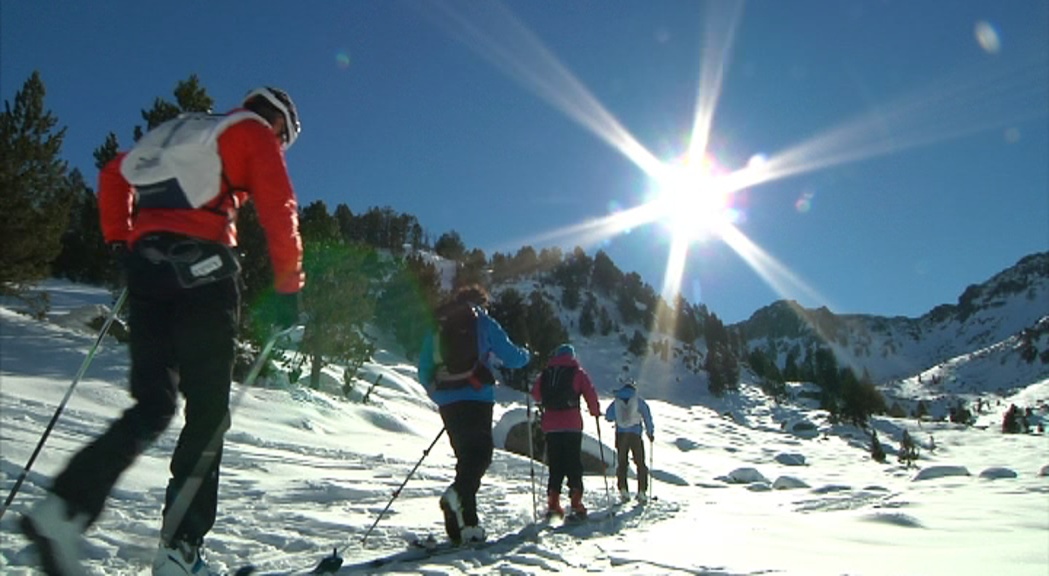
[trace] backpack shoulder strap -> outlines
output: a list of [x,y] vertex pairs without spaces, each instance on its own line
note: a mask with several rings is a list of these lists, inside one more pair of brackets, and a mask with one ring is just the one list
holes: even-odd
[[[226,189],[226,193],[221,195],[210,203],[201,208],[222,215],[226,215],[225,211],[221,209],[222,204],[228,198],[235,211],[240,209],[235,192],[248,190],[246,188],[236,187],[229,178],[225,171],[223,158],[219,153],[219,161],[221,168],[221,177]],[[217,150],[217,140],[228,127],[245,120],[254,120],[268,127],[271,125],[263,118],[254,112],[246,110],[240,110],[226,115],[217,123],[210,136]]]

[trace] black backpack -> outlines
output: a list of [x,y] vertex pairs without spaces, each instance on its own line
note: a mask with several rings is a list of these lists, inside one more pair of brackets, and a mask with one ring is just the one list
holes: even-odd
[[451,389],[464,387],[468,385],[476,387],[494,382],[494,377],[484,364],[479,361],[479,352],[477,342],[477,314],[468,302],[453,302],[440,307],[436,313],[437,327],[434,351],[435,357],[437,389]]
[[540,378],[541,402],[544,409],[551,409],[558,410],[579,408],[579,395],[573,388],[574,379],[576,372],[576,366],[567,366],[559,365],[546,367],[543,371]]

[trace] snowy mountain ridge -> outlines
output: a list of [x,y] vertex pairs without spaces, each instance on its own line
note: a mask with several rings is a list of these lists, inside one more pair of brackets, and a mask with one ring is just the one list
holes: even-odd
[[[1049,377],[1049,252],[1030,255],[986,281],[966,288],[955,304],[941,304],[919,318],[889,317],[859,314],[837,315],[826,308],[806,309],[791,301],[781,300],[755,312],[748,320],[727,327],[738,333],[747,350],[762,349],[782,367],[792,350],[797,361],[818,347],[830,347],[841,366],[851,367],[856,374],[868,373],[890,403],[897,402],[910,412],[920,400],[926,403],[933,417],[945,416],[948,406],[990,395],[1002,396]],[[590,371],[597,373],[597,388],[608,394],[624,376],[643,380],[648,395],[681,404],[717,404],[706,390],[707,374],[700,369],[707,349],[702,337],[694,343],[683,343],[666,334],[650,333],[639,325],[618,326],[609,336],[582,336],[578,329],[580,311],[565,309],[560,303],[563,289],[555,284],[529,279],[492,287],[493,294],[511,288],[527,296],[536,291],[553,306]],[[626,339],[636,329],[647,335],[651,352],[641,359],[626,351]],[[741,389],[761,382],[744,367]],[[597,295],[598,304],[615,315],[615,303]],[[665,342],[669,349],[665,359],[655,352]]]
[[[781,359],[792,346],[830,345],[841,364],[851,366],[858,374],[866,370],[875,382],[896,394],[904,393],[919,398],[945,393],[957,394],[987,392],[1003,393],[1049,377],[1049,252],[1029,255],[983,283],[969,286],[954,305],[940,305],[919,318],[889,318],[866,315],[835,315],[824,308],[808,311],[784,300],[758,311],[751,318],[737,326],[745,336],[749,348],[773,346]],[[927,386],[916,387],[908,384],[911,380]]]

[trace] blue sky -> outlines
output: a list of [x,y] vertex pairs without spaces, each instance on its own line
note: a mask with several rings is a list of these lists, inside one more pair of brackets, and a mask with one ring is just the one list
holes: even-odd
[[[233,107],[250,87],[268,83],[288,90],[300,109],[304,133],[286,157],[301,202],[345,203],[357,213],[378,205],[413,214],[434,237],[455,229],[470,248],[513,253],[524,244],[607,251],[623,271],[637,271],[658,290],[664,290],[668,261],[677,262],[670,279],[690,301],[704,303],[727,322],[739,321],[781,297],[843,313],[919,316],[1025,256],[1049,248],[1049,4],[1038,0],[932,2],[821,0],[736,4],[728,2],[378,2],[58,2],[4,2],[0,10],[0,97],[9,102],[33,69],[40,71],[48,90],[46,104],[68,129],[63,155],[94,181],[92,152],[111,130],[127,145],[140,112],[190,74],[197,74],[221,110]],[[710,163],[740,185],[726,200],[729,235],[713,233],[686,244],[664,222],[699,221],[699,213],[723,213],[674,200],[667,211],[626,227],[624,218],[662,189],[654,175],[661,163],[680,161],[701,140]],[[710,184],[691,186],[689,194],[706,194]]]

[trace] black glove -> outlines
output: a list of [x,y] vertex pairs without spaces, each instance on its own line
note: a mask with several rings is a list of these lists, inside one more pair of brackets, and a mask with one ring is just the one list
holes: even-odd
[[654,434],[649,432],[648,437],[650,441],[650,442],[654,442]]
[[280,330],[285,330],[299,323],[300,309],[300,293],[296,292],[294,293],[276,293],[274,297],[274,309],[273,322],[276,328]]

